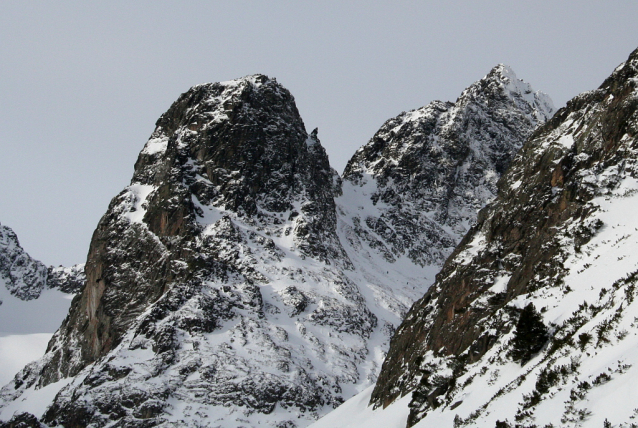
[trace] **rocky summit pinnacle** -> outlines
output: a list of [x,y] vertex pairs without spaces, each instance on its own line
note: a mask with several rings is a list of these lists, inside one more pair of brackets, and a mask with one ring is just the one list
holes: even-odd
[[477,210],[493,197],[494,183],[524,139],[551,111],[548,104],[530,102],[541,98],[509,73],[492,73],[469,88],[454,104],[438,102],[390,120],[350,161],[342,179],[330,166],[316,129],[308,134],[290,93],[273,79],[259,74],[227,82],[199,85],[182,94],[157,122],[155,130],[140,153],[130,185],[112,200],[93,236],[86,265],[87,282],[41,360],[28,365],[0,393],[0,417],[6,419],[11,405],[43,388],[58,393],[40,418],[45,424],[69,427],[98,426],[242,426],[303,427],[375,381],[393,332],[412,302],[427,289],[440,265],[475,218]]
[[290,93],[273,79],[258,75],[223,83],[198,85],[182,95],[157,122],[156,128],[138,157],[132,182],[113,200],[93,235],[86,266],[87,283],[41,361],[24,369],[2,395],[14,397],[34,386],[40,388],[71,376],[74,380],[59,393],[43,418],[46,423],[68,426],[107,425],[112,419],[125,426],[213,424],[222,419],[258,420],[267,413],[273,426],[299,417],[311,418],[342,401],[342,384],[354,383],[360,376],[357,366],[365,360],[367,339],[377,327],[377,318],[367,307],[357,287],[342,271],[353,268],[337,237],[334,197],[340,191],[338,174],[331,169],[316,132],[308,135]]

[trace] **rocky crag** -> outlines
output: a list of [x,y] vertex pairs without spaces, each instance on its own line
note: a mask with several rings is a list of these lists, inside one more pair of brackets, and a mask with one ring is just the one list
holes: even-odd
[[377,407],[392,407],[398,398],[410,394],[408,426],[500,427],[635,427],[636,407],[630,398],[638,375],[636,347],[638,305],[636,301],[638,225],[632,213],[638,205],[638,49],[596,90],[577,96],[531,136],[498,183],[498,198],[479,213],[478,220],[445,264],[433,287],[413,306],[394,337],[370,402]]
[[[454,103],[436,101],[424,107],[404,113],[387,121],[367,144],[359,149],[348,163],[343,175],[343,196],[338,199],[341,241],[364,274],[374,278],[386,273],[394,283],[389,287],[376,287],[375,291],[386,302],[392,302],[394,311],[403,314],[415,300],[413,294],[430,285],[445,260],[475,221],[478,210],[496,196],[496,183],[523,142],[539,124],[543,123],[553,115],[554,109],[551,99],[541,92],[534,92],[529,84],[519,80],[509,66],[497,65],[483,78],[466,89]],[[418,266],[417,274],[412,275],[412,266]]]
[[[50,343],[44,359],[27,366],[0,393],[3,419],[10,417],[41,390],[58,392],[40,420],[50,426],[80,427],[89,426],[305,426],[375,380],[391,334],[406,310],[431,282],[434,268],[454,246],[454,240],[474,220],[471,211],[493,196],[493,183],[532,128],[551,114],[551,103],[517,80],[508,68],[499,66],[452,104],[438,103],[389,121],[351,161],[342,180],[332,168],[315,132],[307,133],[290,93],[274,80],[260,74],[228,82],[195,86],[181,96],[162,117],[138,158],[131,184],[115,197],[94,233],[86,265],[86,287],[73,301],[70,313]],[[421,257],[418,239],[402,242],[386,230],[394,228],[401,237],[426,223],[431,229],[430,253]],[[422,195],[440,195],[420,216],[416,202]],[[447,126],[432,126],[433,116],[445,117]],[[476,196],[469,190],[472,184],[483,185]],[[442,228],[448,233],[444,239],[432,236]],[[439,157],[421,167],[430,152]],[[427,181],[435,169],[439,182]],[[394,132],[407,143],[388,137]],[[470,116],[477,110],[481,114],[474,122]],[[457,180],[447,183],[454,169]],[[346,193],[358,195],[349,202]]]
[[48,267],[39,261],[34,259],[21,247],[17,236],[13,230],[7,226],[0,224],[0,278],[11,295],[18,299],[25,301],[37,299],[45,289],[56,289],[69,294],[78,293],[85,279],[82,264],[67,268],[63,267]]

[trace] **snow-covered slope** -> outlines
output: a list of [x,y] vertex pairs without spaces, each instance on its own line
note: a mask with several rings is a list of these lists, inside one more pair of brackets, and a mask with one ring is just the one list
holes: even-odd
[[[228,82],[196,86],[181,96],[157,122],[156,128],[140,154],[131,184],[114,198],[93,236],[86,267],[87,284],[41,360],[25,368],[1,392],[1,419],[9,419],[14,412],[29,411],[48,424],[74,426],[243,426],[302,427],[375,382],[392,332],[409,306],[430,285],[435,271],[473,217],[471,203],[480,208],[493,194],[490,186],[535,124],[550,113],[549,104],[525,101],[527,87],[501,65],[451,105],[444,146],[457,154],[446,154],[449,169],[472,170],[473,178],[462,172],[449,194],[460,188],[472,202],[441,229],[456,229],[436,251],[437,256],[426,260],[416,254],[421,245],[414,239],[398,252],[398,238],[386,236],[378,223],[386,220],[405,237],[408,229],[431,223],[431,211],[420,212],[421,205],[408,206],[419,191],[426,195],[437,193],[418,164],[427,160],[428,148],[440,128],[428,129],[429,116],[413,117],[401,138],[418,149],[380,155],[363,148],[350,164],[344,184],[331,166],[314,130],[308,135],[290,93],[274,80],[260,74]],[[401,200],[389,200],[387,196],[405,189],[415,190]],[[484,185],[477,196],[470,195],[474,178]],[[389,166],[379,170],[369,166],[375,157]],[[498,143],[472,140],[492,133]],[[384,136],[387,123],[366,148]],[[474,110],[482,112],[476,122],[471,121]],[[402,161],[413,163],[412,174]]]
[[373,426],[362,421],[384,420],[384,426],[448,427],[630,427],[636,424],[635,386],[638,379],[638,303],[635,298],[638,275],[638,220],[632,214],[638,206],[638,49],[597,89],[574,98],[527,141],[500,182],[498,198],[479,214],[478,224],[470,231],[445,264],[435,285],[413,306],[394,337],[374,391],[366,391],[373,406],[365,408],[366,394],[355,398],[314,426],[318,428],[340,419],[340,426],[356,427]]

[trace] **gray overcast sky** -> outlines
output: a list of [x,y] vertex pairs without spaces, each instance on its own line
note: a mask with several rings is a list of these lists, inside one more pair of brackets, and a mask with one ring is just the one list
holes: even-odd
[[341,172],[352,153],[369,139],[386,119],[437,99],[454,101],[464,88],[487,73],[497,63],[509,64],[520,77],[551,96],[558,107],[582,91],[596,88],[638,45],[638,3],[634,0],[590,1],[344,1],[206,1],[23,2],[0,1],[0,222],[14,228],[27,252],[48,264],[72,264],[85,261],[92,232],[112,197],[129,183],[137,155],[153,129],[156,120],[180,94],[193,85],[261,73],[275,77],[293,93],[308,130],[316,128],[335,168]]

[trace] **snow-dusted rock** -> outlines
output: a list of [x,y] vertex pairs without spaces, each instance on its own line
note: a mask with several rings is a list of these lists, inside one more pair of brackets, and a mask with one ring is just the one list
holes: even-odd
[[10,228],[0,224],[0,277],[11,294],[21,300],[28,300],[37,299],[42,291],[46,287],[47,273],[47,267],[40,262],[30,257],[23,249],[20,245],[16,233]]
[[344,272],[353,268],[337,237],[334,196],[340,182],[314,132],[308,135],[289,92],[272,79],[259,75],[228,82],[197,86],[181,96],[158,121],[156,129],[138,158],[131,185],[115,198],[100,222],[89,251],[86,286],[52,342],[44,359],[24,369],[2,393],[6,401],[72,378],[46,413],[43,421],[68,426],[105,425],[114,420],[127,427],[174,423],[179,426],[234,424],[254,424],[267,419],[272,426],[303,424],[340,403],[344,394],[353,395],[352,386],[364,378],[369,338],[378,334],[378,319],[368,308],[359,288]]
[[[61,267],[55,268],[46,266],[41,262],[32,258],[21,246],[15,232],[8,226],[0,224],[0,279],[11,295],[18,299],[25,301],[37,299],[45,288],[58,289],[66,293],[76,293],[82,285],[84,280],[83,263],[69,268]],[[3,331],[1,325],[0,331]]]
[[[456,104],[447,104],[446,141],[439,139],[442,129],[430,126],[430,113],[399,118],[400,150],[372,153],[368,148],[389,135],[388,124],[350,162],[343,187],[314,131],[307,133],[290,93],[274,80],[262,75],[194,87],[180,97],[160,119],[139,156],[131,184],[112,200],[94,235],[86,264],[87,282],[41,360],[26,367],[0,393],[0,420],[32,407],[45,424],[67,426],[252,426],[293,427],[306,425],[375,381],[392,333],[410,304],[425,291],[445,256],[475,217],[471,212],[492,197],[490,185],[533,126],[552,112],[525,89],[505,67],[498,67],[486,78],[466,91]],[[427,211],[418,196],[436,197],[440,191],[427,172],[443,161],[442,179],[453,169],[471,170],[473,174],[457,174],[462,185],[450,185],[445,211],[440,198],[430,204],[435,209]],[[444,155],[430,149],[433,142],[446,147]],[[470,195],[470,186],[482,184],[477,196]],[[427,256],[419,240],[428,235]],[[394,228],[401,237],[386,233],[385,227]],[[476,122],[470,120],[473,110],[481,113]],[[51,404],[45,411],[42,397],[48,397]],[[431,112],[440,102],[420,110]],[[417,229],[430,226],[429,235]],[[460,199],[471,203],[453,205]]]
[[455,103],[435,101],[424,107],[404,113],[387,121],[367,144],[360,148],[348,163],[343,175],[343,195],[337,199],[341,239],[351,259],[369,277],[379,277],[393,281],[395,285],[375,287],[375,293],[386,305],[391,304],[394,312],[404,314],[420,293],[431,284],[443,263],[476,219],[477,212],[496,195],[496,181],[506,169],[511,159],[534,129],[554,114],[553,104],[547,95],[532,90],[530,85],[518,79],[508,66],[498,64],[483,78],[464,90]]
[[638,416],[634,400],[637,371],[638,304],[636,300],[638,224],[633,213],[638,205],[638,49],[598,89],[576,97],[530,137],[499,182],[498,198],[480,213],[476,224],[446,262],[434,286],[414,305],[394,337],[370,402],[377,408],[388,406],[399,416],[398,405],[409,411],[408,426],[501,427],[631,427]]
[[75,294],[80,292],[86,281],[86,277],[84,269],[85,265],[83,262],[69,267],[59,266],[57,267],[49,266],[47,270],[47,286],[52,289],[56,289],[68,294]]

